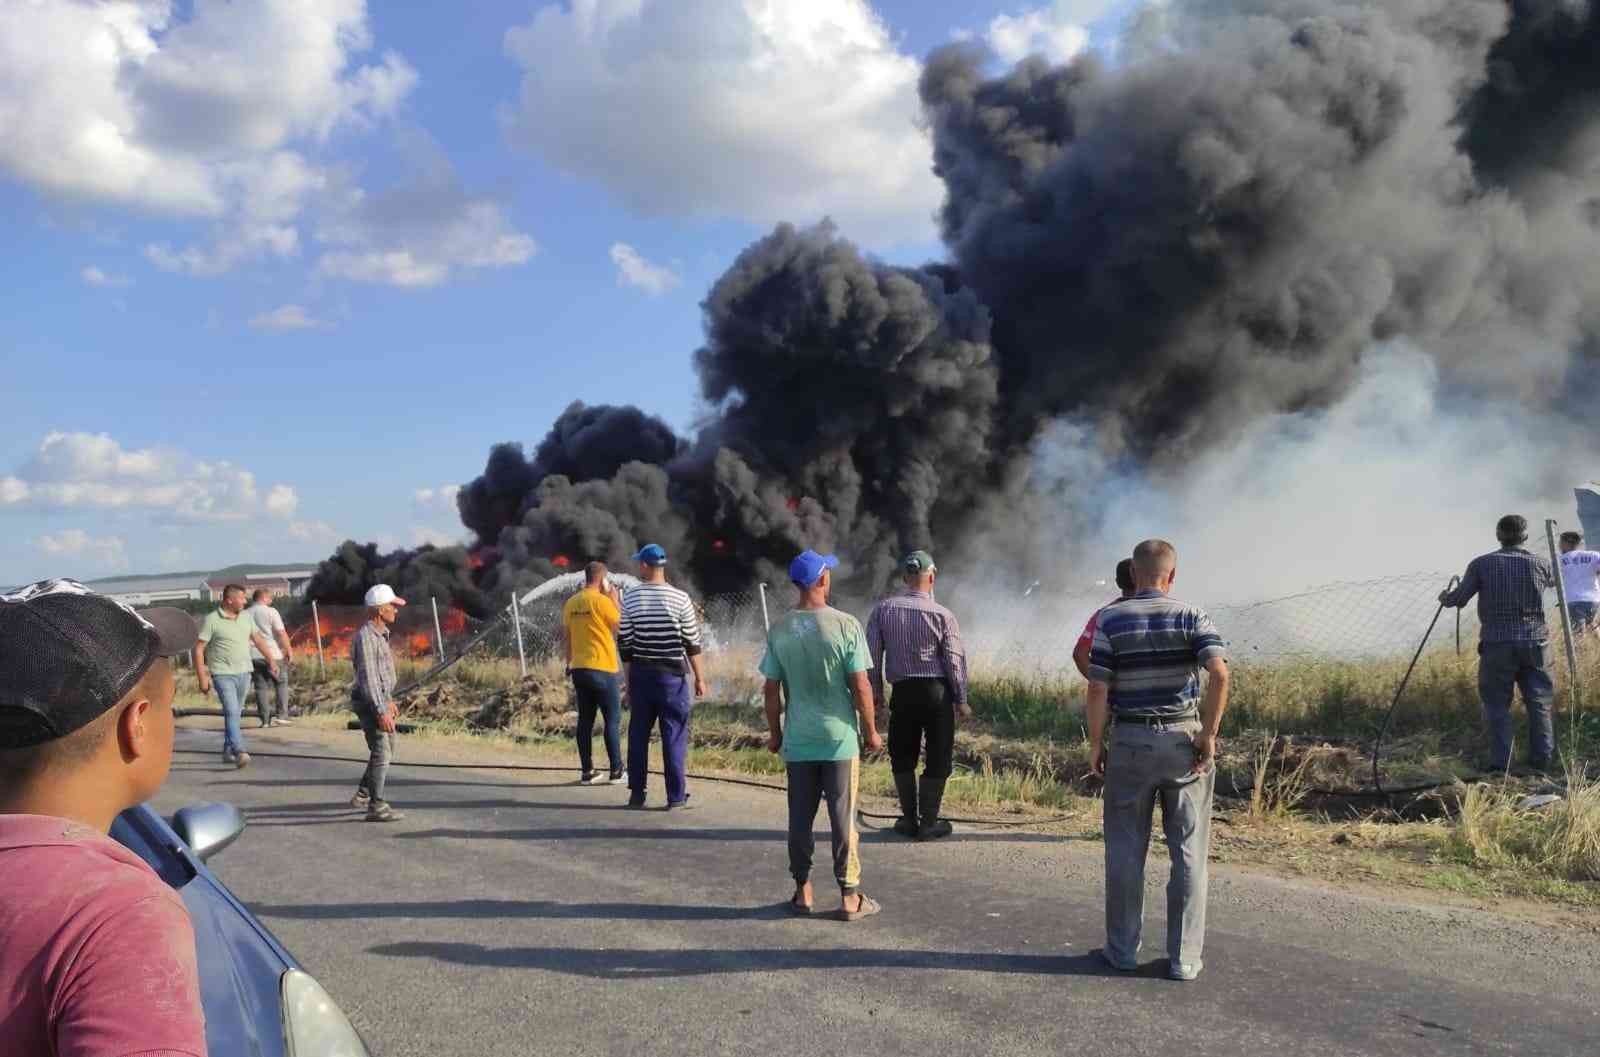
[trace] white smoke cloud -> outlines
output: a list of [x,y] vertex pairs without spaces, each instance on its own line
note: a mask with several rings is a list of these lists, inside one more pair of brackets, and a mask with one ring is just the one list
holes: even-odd
[[865,0],[815,0],[787,4],[756,0],[589,0],[575,5],[544,5],[529,22],[506,33],[506,50],[523,70],[520,99],[503,113],[510,137],[560,168],[602,184],[642,214],[735,218],[763,225],[779,220],[815,220],[830,214],[858,238],[925,239],[933,234],[931,216],[940,199],[926,134],[919,126],[916,87],[920,63],[898,49],[888,29]]
[[1035,471],[1042,486],[1076,492],[1073,510],[1091,510],[1098,525],[1082,550],[1080,582],[1108,578],[1112,565],[1144,537],[1163,537],[1176,544],[1180,559],[1178,595],[1208,604],[1268,598],[1335,581],[1376,579],[1421,572],[1459,573],[1471,557],[1495,547],[1493,524],[1503,513],[1522,513],[1536,531],[1532,546],[1542,546],[1545,517],[1575,525],[1572,485],[1592,471],[1581,439],[1555,415],[1540,419],[1517,407],[1459,394],[1442,383],[1434,360],[1404,346],[1389,346],[1366,358],[1360,380],[1346,397],[1326,410],[1264,417],[1224,450],[1202,452],[1158,480],[1110,464],[1095,450],[1088,428],[1060,423],[1039,447]]

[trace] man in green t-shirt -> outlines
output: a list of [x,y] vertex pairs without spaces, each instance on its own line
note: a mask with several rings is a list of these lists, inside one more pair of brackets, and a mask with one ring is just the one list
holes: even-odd
[[782,753],[786,764],[789,816],[788,839],[791,872],[797,887],[789,905],[795,913],[808,914],[814,909],[810,876],[815,848],[813,829],[819,802],[826,800],[831,831],[834,872],[842,894],[840,916],[849,922],[877,913],[882,907],[861,891],[856,817],[859,774],[859,733],[865,731],[867,749],[880,752],[884,744],[875,727],[872,693],[867,674],[871,661],[866,638],[858,620],[827,605],[832,571],[839,564],[836,557],[807,550],[791,562],[790,575],[800,593],[797,607],[772,624],[760,670],[765,677],[765,707],[770,731],[769,750]]
[[252,644],[266,658],[270,674],[276,679],[279,663],[271,657],[273,645],[259,630],[253,618],[243,615],[246,594],[242,585],[230,584],[225,587],[219,607],[205,615],[192,654],[201,694],[209,694],[214,685],[224,714],[223,762],[243,769],[251,760],[244,748],[240,719],[243,702],[247,694],[254,669],[250,654]]

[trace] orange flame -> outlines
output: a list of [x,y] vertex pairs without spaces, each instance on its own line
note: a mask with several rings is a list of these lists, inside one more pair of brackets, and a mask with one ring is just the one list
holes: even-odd
[[551,564],[557,568],[565,569],[570,567],[572,560],[565,555],[557,554],[551,560]]

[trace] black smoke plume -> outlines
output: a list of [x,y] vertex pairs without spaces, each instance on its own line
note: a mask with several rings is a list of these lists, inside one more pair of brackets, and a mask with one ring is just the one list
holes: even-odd
[[362,544],[346,539],[329,558],[320,563],[307,587],[306,598],[327,605],[362,605],[366,591],[377,583],[388,583],[400,596],[413,600],[435,598],[442,605],[453,606],[480,620],[489,617],[494,606],[472,580],[470,559],[465,547],[436,547],[428,544],[414,550],[401,549],[384,554],[375,543]]
[[1065,420],[1100,457],[1170,476],[1267,416],[1325,408],[1348,395],[1372,349],[1398,341],[1430,356],[1446,389],[1544,414],[1565,414],[1574,392],[1592,394],[1600,319],[1600,62],[1600,13],[1579,0],[1174,0],[1139,17],[1110,64],[1090,56],[1056,68],[1035,57],[1003,71],[979,47],[959,43],[930,55],[919,90],[946,199],[937,219],[951,258],[919,269],[888,266],[866,257],[829,227],[780,227],[742,253],[703,301],[706,343],[694,356],[710,415],[689,444],[638,409],[571,407],[530,459],[515,445],[496,446],[483,475],[461,491],[461,514],[487,564],[476,581],[499,590],[594,556],[616,561],[653,538],[707,591],[775,580],[798,548],[838,549],[855,584],[882,586],[897,554],[912,546],[1030,557],[1029,535],[1059,541],[1072,494],[1041,504],[1029,470],[1050,427]]

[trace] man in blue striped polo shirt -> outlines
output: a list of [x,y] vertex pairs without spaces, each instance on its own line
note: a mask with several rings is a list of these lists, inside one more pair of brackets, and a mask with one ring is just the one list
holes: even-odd
[[[1205,612],[1168,597],[1176,574],[1176,550],[1162,539],[1141,542],[1133,553],[1135,594],[1107,605],[1100,613],[1090,655],[1087,712],[1093,767],[1105,780],[1103,807],[1106,855],[1106,943],[1101,954],[1115,969],[1136,969],[1142,929],[1145,867],[1156,798],[1161,800],[1164,832],[1171,859],[1167,915],[1168,975],[1175,980],[1193,980],[1201,971],[1207,899],[1207,862],[1217,734],[1227,701],[1229,681],[1225,644]],[[1202,693],[1201,669],[1208,674]]]

